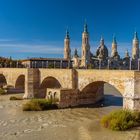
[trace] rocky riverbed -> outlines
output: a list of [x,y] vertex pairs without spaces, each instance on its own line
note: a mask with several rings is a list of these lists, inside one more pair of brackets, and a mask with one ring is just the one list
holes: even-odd
[[[105,100],[102,104],[101,102],[101,107],[94,107],[92,106],[80,108],[67,109],[59,110],[54,110],[38,112],[22,112],[22,105],[24,101],[10,101],[9,98],[11,95],[0,96],[0,140],[56,140],[140,140],[140,128],[135,128],[131,130],[123,132],[116,132],[103,128],[100,124],[100,118],[111,111],[122,107],[122,99],[112,87],[105,86],[106,93]],[[19,97],[23,95],[18,94]],[[108,94],[112,92],[114,94]]]

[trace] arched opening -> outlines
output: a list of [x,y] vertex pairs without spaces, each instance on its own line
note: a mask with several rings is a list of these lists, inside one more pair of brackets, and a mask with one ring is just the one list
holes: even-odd
[[56,94],[58,93],[54,92],[54,100],[56,98]]
[[85,104],[91,104],[100,103],[101,106],[122,106],[123,104],[123,99],[121,94],[115,87],[110,84],[103,81],[96,81],[98,82],[93,82],[87,85],[81,92],[82,93],[81,96],[82,96],[81,98],[81,102],[83,102]]
[[25,75],[20,75],[17,79],[15,85],[16,92],[20,93],[24,93],[25,89]]
[[5,76],[2,74],[0,74],[0,88],[2,88],[7,85],[7,82]]
[[119,107],[117,106],[122,107],[123,105],[123,97],[121,93],[119,92],[121,91],[119,91],[113,86],[111,84],[105,83],[104,86],[104,98],[103,102],[104,106],[115,106]]
[[56,89],[61,88],[61,85],[57,79],[53,77],[48,77],[44,79],[40,86],[40,90],[39,97],[41,98],[45,98],[46,97],[47,89],[48,88]]

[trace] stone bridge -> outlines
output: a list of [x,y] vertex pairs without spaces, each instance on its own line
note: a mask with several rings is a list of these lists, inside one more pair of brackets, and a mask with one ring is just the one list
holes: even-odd
[[104,83],[108,83],[114,87],[119,91],[123,98],[123,107],[128,109],[135,110],[140,110],[140,71],[120,70],[95,70],[73,69],[42,69],[20,68],[0,68],[0,87],[7,85],[13,89],[18,92],[24,92],[24,98],[32,98],[36,97],[43,98],[55,96],[53,93],[58,94],[57,97],[59,100],[61,107],[77,106],[78,105],[95,103],[103,98],[104,92]]

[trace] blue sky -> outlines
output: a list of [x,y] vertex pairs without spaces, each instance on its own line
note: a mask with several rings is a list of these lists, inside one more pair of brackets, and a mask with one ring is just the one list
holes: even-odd
[[109,52],[111,48],[112,36],[115,32],[117,38],[118,44],[118,50],[121,56],[123,56],[126,49],[131,51],[133,35],[135,28],[140,35],[140,0],[0,0],[0,56],[18,58],[37,57],[63,57],[63,40],[65,35],[65,31],[68,26],[70,32],[72,53],[75,47],[78,49],[80,54],[81,46],[81,36],[83,29],[83,25],[86,18],[86,22],[87,20],[90,36],[91,52],[95,53],[100,41],[100,36],[102,35],[109,50]]

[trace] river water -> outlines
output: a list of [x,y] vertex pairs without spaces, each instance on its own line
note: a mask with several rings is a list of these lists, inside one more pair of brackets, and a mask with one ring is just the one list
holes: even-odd
[[[104,107],[95,107],[91,106],[87,107],[79,108],[56,110],[37,112],[22,112],[22,103],[25,101],[9,101],[9,97],[12,95],[0,96],[0,140],[140,140],[140,128],[135,128],[131,130],[123,132],[116,132],[103,128],[100,124],[100,120],[103,115],[107,114],[111,111],[122,107],[122,99],[118,92],[114,89],[108,85],[105,85],[105,101],[102,103]],[[17,95],[20,96],[22,95]]]

